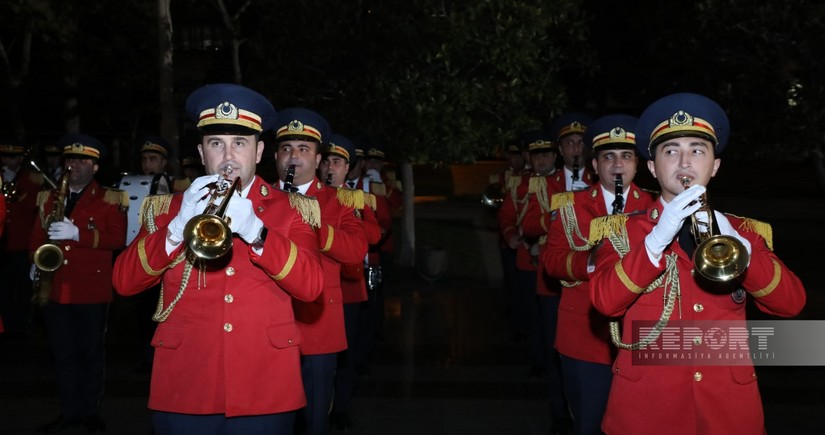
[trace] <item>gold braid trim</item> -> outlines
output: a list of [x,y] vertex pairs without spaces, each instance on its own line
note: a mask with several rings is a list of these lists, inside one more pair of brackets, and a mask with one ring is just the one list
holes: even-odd
[[515,196],[515,192],[517,188],[521,183],[521,175],[511,175],[509,179],[506,181],[506,185],[505,188],[511,190],[512,190],[512,196]]
[[146,254],[145,245],[145,237],[138,240],[137,246],[138,254],[141,264],[145,273],[150,276],[157,276],[163,273],[167,268],[156,270],[152,269],[148,262],[148,258]]
[[331,248],[333,243],[334,235],[334,229],[331,225],[327,224],[328,230],[328,234],[327,239],[324,246],[322,247],[321,252],[328,252]]
[[768,248],[773,252],[772,229],[770,224],[768,223],[745,217],[739,227],[740,230],[755,232],[761,236],[765,241]]
[[342,187],[337,189],[337,199],[340,204],[344,206],[362,210],[365,204],[365,196],[363,190],[351,189]]
[[284,279],[290,272],[294,265],[297,258],[298,250],[296,245],[292,242],[290,242],[290,250],[288,258],[286,263],[283,268],[281,272],[276,275],[271,275],[271,277],[277,281]]
[[320,228],[321,223],[320,212],[320,208],[317,199],[305,196],[299,193],[289,193],[289,201],[291,208],[297,211],[301,217],[303,222],[308,224],[314,228]]
[[749,292],[752,296],[757,298],[767,296],[775,290],[779,283],[781,279],[781,267],[776,260],[772,260],[774,268],[774,275],[772,279],[768,285],[764,288],[760,290],[753,292]]
[[124,190],[114,189],[108,188],[104,188],[105,192],[103,197],[103,201],[108,204],[119,205],[120,207],[125,209],[129,207],[129,194]]
[[[171,194],[167,194],[165,195],[148,195],[143,201],[138,216],[138,222],[140,226],[145,223],[150,221],[147,217],[150,211],[152,215],[151,222],[152,226],[154,226],[154,216],[168,213],[173,195]],[[147,223],[147,229],[151,233],[156,231],[156,226],[154,230],[149,227]]]
[[621,282],[623,283],[628,290],[635,294],[641,294],[645,289],[635,284],[629,277],[626,273],[621,262],[621,261],[615,263],[614,269]]
[[93,229],[92,231],[93,233],[93,237],[92,248],[96,249],[98,247],[99,241],[99,233],[97,229]]
[[550,201],[547,195],[547,184],[546,177],[540,176],[532,176],[529,180],[528,193],[534,193],[543,212],[550,212]]
[[566,270],[568,274],[568,275],[571,279],[574,278],[574,275],[572,267],[573,265],[573,261],[572,261],[575,254],[575,252],[569,252],[566,257]]

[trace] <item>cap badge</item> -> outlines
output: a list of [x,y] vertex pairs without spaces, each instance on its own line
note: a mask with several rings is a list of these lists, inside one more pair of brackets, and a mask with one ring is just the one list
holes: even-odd
[[71,143],[71,148],[72,152],[82,152],[84,149],[84,145],[80,143],[73,143],[72,145]]
[[626,132],[623,128],[619,127],[614,127],[610,132],[610,138],[613,139],[619,139],[626,138]]
[[297,120],[292,120],[288,125],[288,130],[291,131],[303,131],[304,127],[303,123]]
[[235,105],[228,102],[225,102],[218,105],[215,109],[215,119],[238,119],[239,114],[238,109]]
[[672,115],[669,121],[669,126],[672,127],[685,126],[689,126],[694,124],[694,118],[688,113],[684,111],[680,110]]

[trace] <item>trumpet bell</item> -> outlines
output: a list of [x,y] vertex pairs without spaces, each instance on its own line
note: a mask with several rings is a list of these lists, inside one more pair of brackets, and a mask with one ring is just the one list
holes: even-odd
[[47,243],[42,245],[36,249],[33,255],[33,262],[39,270],[47,272],[54,272],[63,265],[64,255],[59,246],[51,243]]
[[227,253],[232,247],[232,234],[227,222],[216,215],[212,214],[201,214],[189,220],[184,228],[184,241],[190,252],[196,257],[203,260],[213,260],[221,257]]
[[716,282],[728,282],[736,278],[744,272],[749,263],[749,255],[746,248],[740,241],[733,237],[725,235],[715,235],[705,240],[695,248],[693,259],[695,271],[708,280]]
[[483,192],[481,198],[481,202],[483,206],[489,209],[494,210],[498,210],[501,206],[503,202],[504,198],[504,193],[500,185],[496,184],[490,184]]

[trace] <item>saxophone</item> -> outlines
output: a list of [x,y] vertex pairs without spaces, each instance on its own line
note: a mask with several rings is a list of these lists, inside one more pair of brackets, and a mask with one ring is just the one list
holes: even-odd
[[[52,288],[53,273],[63,265],[64,257],[58,241],[46,240],[48,241],[36,249],[33,255],[33,262],[36,267],[33,283],[33,293],[32,302],[41,307],[47,305]],[[43,225],[46,232],[52,223],[62,221],[65,216],[65,201],[68,191],[68,181],[71,168],[67,168],[66,172],[63,176],[52,206],[51,213],[46,218]]]

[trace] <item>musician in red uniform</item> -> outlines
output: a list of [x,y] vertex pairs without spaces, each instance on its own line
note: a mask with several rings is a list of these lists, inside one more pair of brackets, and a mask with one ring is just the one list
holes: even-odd
[[105,430],[105,425],[100,418],[100,403],[104,386],[104,337],[106,329],[108,305],[113,300],[112,285],[112,266],[113,254],[125,246],[128,200],[126,192],[102,187],[93,179],[105,148],[96,138],[80,134],[69,134],[58,142],[62,147],[68,187],[65,197],[64,216],[46,226],[47,217],[58,218],[60,213],[52,214],[58,191],[42,191],[37,198],[40,213],[30,234],[30,253],[46,243],[56,243],[63,254],[63,263],[49,278],[47,273],[39,272],[41,282],[51,281],[51,291],[43,310],[50,346],[55,359],[60,400],[60,417],[37,430],[45,433],[58,432],[70,426],[82,425],[90,432]]
[[[357,261],[341,264],[340,280],[344,310],[344,321],[348,348],[339,353],[335,377],[335,391],[332,411],[329,419],[331,424],[339,431],[352,430],[352,422],[350,417],[352,396],[356,381],[356,356],[364,344],[358,334],[360,322],[369,320],[360,313],[367,309],[364,303],[368,302],[367,284],[364,276],[368,266],[367,258],[363,255]],[[375,196],[362,190],[343,187],[351,162],[355,159],[356,151],[355,145],[347,138],[338,134],[332,134],[329,146],[325,151],[319,169],[320,178],[332,186],[339,187],[339,192],[346,192],[347,197],[353,197],[352,203],[362,224],[361,230],[367,243],[373,245],[381,240],[381,229],[375,215]]]
[[0,313],[4,320],[8,338],[25,339],[30,319],[31,307],[32,284],[29,278],[30,261],[28,256],[29,238],[37,211],[36,196],[43,186],[43,179],[41,175],[28,167],[25,161],[27,149],[22,143],[12,138],[2,138],[0,142],[0,161],[2,165],[3,194],[6,203],[5,230],[0,240],[0,280],[4,283],[0,287]]
[[332,187],[316,177],[316,171],[322,156],[320,148],[328,143],[330,147],[334,147],[329,126],[324,118],[315,112],[304,108],[289,108],[280,112],[274,128],[277,146],[275,157],[279,180],[278,187],[284,189],[292,188],[303,194],[317,198],[321,212],[321,226],[316,233],[321,254],[321,265],[324,272],[324,286],[321,295],[311,302],[293,300],[296,321],[303,335],[303,341],[300,347],[302,376],[307,405],[301,413],[305,426],[302,432],[315,435],[327,433],[330,407],[332,403],[338,352],[347,348],[341,285],[341,264],[359,262],[367,252],[367,245],[359,218],[354,209],[354,191]]
[[[293,318],[292,297],[311,302],[319,296],[324,283],[313,226],[319,226],[320,214],[315,200],[275,189],[254,174],[265,146],[258,136],[274,124],[275,110],[260,93],[235,84],[212,84],[196,89],[187,100],[186,111],[199,130],[200,142],[197,147],[208,174],[195,180],[184,194],[156,196],[143,203],[143,227],[133,243],[116,259],[114,285],[121,295],[132,295],[162,281],[163,293],[155,318],[159,324],[151,344],[155,347],[149,402],[156,434],[292,434],[296,410],[306,405],[300,375],[300,351],[302,336]],[[226,254],[213,260],[193,258],[196,251],[184,243],[184,228],[192,217],[206,210],[207,191],[225,182],[239,180],[240,191],[218,202],[229,201],[225,212],[231,234],[231,247]]]
[[654,199],[653,195],[640,189],[633,183],[638,161],[635,149],[635,134],[636,118],[625,115],[610,115],[598,119],[589,125],[585,137],[586,146],[591,146],[594,153],[592,167],[599,180],[597,185],[581,191],[556,193],[551,199],[550,213],[544,215],[543,225],[549,228],[547,239],[541,253],[541,261],[548,275],[562,281],[555,346],[560,355],[563,382],[574,422],[573,434],[599,434],[612,376],[610,368],[615,352],[609,340],[608,319],[593,308],[590,302],[588,261],[594,242],[589,241],[589,229],[592,218],[618,213],[632,214],[645,212]]
[[[706,189],[722,163],[719,156],[727,143],[729,132],[727,115],[718,104],[704,96],[682,93],[661,98],[649,106],[640,117],[637,129],[637,151],[650,160],[647,166],[661,187],[661,196],[645,214],[609,216],[592,221],[590,232],[608,236],[597,253],[596,270],[591,279],[591,300],[596,309],[610,317],[623,316],[621,336],[617,332],[613,340],[621,348],[613,367],[613,380],[602,428],[606,433],[735,434],[763,434],[765,430],[760,396],[752,363],[733,365],[703,365],[699,360],[686,360],[673,365],[649,365],[633,360],[632,353],[647,349],[668,322],[689,321],[696,326],[723,321],[745,322],[747,295],[762,312],[784,317],[798,314],[805,304],[806,296],[802,283],[772,251],[771,229],[768,224],[715,211],[709,226]],[[729,236],[729,244],[740,243],[740,256],[746,260],[739,270],[742,275],[715,283],[694,270],[693,251],[698,249],[695,233],[708,233]],[[700,335],[684,338],[699,352],[711,350]],[[649,331],[633,330],[637,320],[656,325]]]

